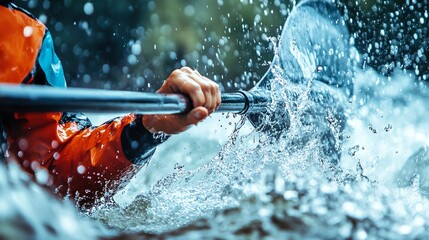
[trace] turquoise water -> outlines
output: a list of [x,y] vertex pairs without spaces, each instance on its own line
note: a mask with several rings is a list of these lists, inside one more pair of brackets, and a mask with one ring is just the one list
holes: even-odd
[[[351,111],[341,148],[341,170],[332,170],[324,166],[319,143],[316,138],[303,147],[291,149],[286,140],[270,142],[266,136],[254,130],[248,122],[234,132],[230,124],[242,125],[240,117],[216,116],[187,133],[172,139],[169,145],[159,151],[149,168],[142,170],[129,187],[115,198],[123,207],[100,209],[92,216],[114,227],[135,232],[138,236],[142,231],[168,235],[173,238],[178,234],[184,238],[198,239],[204,236],[255,239],[264,236],[268,238],[287,237],[378,239],[382,238],[397,239],[425,238],[428,218],[426,212],[429,202],[421,192],[419,181],[423,178],[417,171],[399,182],[397,177],[407,159],[427,141],[428,131],[425,125],[427,108],[424,104],[428,96],[424,87],[415,84],[412,77],[399,72],[392,78],[385,78],[369,70],[356,74],[356,94],[349,103]],[[397,187],[403,181],[410,182],[409,186]]]
[[[106,237],[127,233],[128,238],[163,235],[174,239],[229,238],[257,239],[263,236],[267,239],[287,237],[306,238],[406,239],[427,237],[428,217],[426,212],[429,202],[422,191],[425,166],[421,166],[411,177],[407,186],[398,187],[397,175],[408,158],[427,142],[427,107],[425,103],[428,97],[426,87],[416,84],[412,77],[399,71],[393,78],[385,78],[370,70],[359,72],[356,77],[356,94],[349,103],[352,109],[345,133],[346,137],[341,145],[343,171],[335,172],[335,178],[321,165],[318,142],[314,141],[297,151],[290,151],[285,142],[270,142],[267,137],[254,130],[248,120],[242,125],[240,116],[217,114],[188,132],[171,138],[157,153],[149,166],[141,170],[126,189],[116,195],[117,207],[107,206],[94,210],[89,217],[78,214],[70,204],[61,203],[34,184],[30,184],[13,168],[7,170],[2,167],[0,190],[2,194],[1,206],[2,236],[37,236],[41,239],[57,237],[72,239]],[[100,223],[117,229],[109,232]],[[100,116],[93,116],[93,120],[104,121]]]
[[[319,67],[314,60],[315,52],[307,51],[305,41],[290,45],[297,64],[290,63],[291,68],[299,67],[305,84],[300,85],[292,79],[295,71],[276,72],[271,85],[274,102],[271,112],[288,111],[291,125],[279,133],[265,132],[255,128],[246,118],[229,114],[216,114],[187,132],[173,137],[158,149],[150,164],[141,169],[126,187],[114,196],[115,205],[102,205],[86,213],[78,213],[71,204],[59,201],[23,176],[15,167],[0,166],[0,191],[4,197],[0,199],[1,236],[11,238],[72,239],[113,238],[117,236],[133,238],[146,237],[164,237],[174,239],[200,239],[204,238],[235,239],[303,239],[424,239],[428,237],[428,187],[429,161],[424,147],[429,138],[427,101],[429,96],[426,85],[415,80],[415,75],[398,70],[390,77],[384,77],[368,68],[364,70],[354,67],[353,94],[349,99],[331,90],[334,102],[326,107],[323,94],[315,101],[310,94],[324,86],[315,80]],[[90,115],[95,124],[108,120],[110,116]],[[345,123],[334,114],[339,107],[344,108]],[[353,60],[360,62],[360,56],[351,48]],[[326,133],[330,134],[329,143],[324,137]],[[273,42],[286,41],[278,37]],[[304,51],[295,47],[304,45]],[[281,48],[274,51],[276,57]],[[274,104],[284,101],[285,105]],[[328,154],[333,149],[336,154]]]

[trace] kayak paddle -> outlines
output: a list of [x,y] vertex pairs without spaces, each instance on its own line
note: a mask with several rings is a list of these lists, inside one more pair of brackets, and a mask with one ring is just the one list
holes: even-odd
[[[274,89],[272,85],[276,83],[276,78],[281,77],[286,79],[291,83],[304,89],[309,87],[308,80],[310,72],[315,87],[311,87],[309,98],[313,101],[321,104],[323,108],[341,109],[335,113],[342,114],[342,107],[338,105],[337,97],[350,95],[353,86],[350,68],[352,64],[349,57],[349,37],[344,20],[335,7],[327,1],[307,0],[297,5],[290,14],[286,22],[277,48],[278,52],[267,72],[254,88],[249,91],[239,91],[235,93],[224,93],[218,112],[231,112],[241,114],[247,114],[252,123],[256,126],[260,126],[267,118],[275,118],[280,120],[272,122],[268,128],[284,129],[289,123],[289,116],[288,109],[294,107],[280,101],[280,110],[271,115],[263,114],[269,110]],[[98,112],[123,113],[130,112],[141,114],[173,114],[187,112],[191,108],[191,104],[187,97],[180,94],[162,94],[122,91],[71,88],[59,89],[45,86],[0,84],[0,113],[15,112]],[[286,95],[294,95],[286,89]]]
[[[96,112],[125,113],[131,112],[139,114],[174,114],[187,112],[191,107],[191,103],[189,99],[183,95],[179,94],[163,94],[127,91],[119,91],[92,89],[74,88],[65,88],[61,89],[46,86],[32,85],[22,85],[0,84],[0,113],[11,112]],[[235,93],[222,94],[222,103],[217,111],[220,112],[232,112],[240,114],[244,114],[248,112],[259,112],[264,110],[270,101],[270,96],[251,92],[239,91]]]

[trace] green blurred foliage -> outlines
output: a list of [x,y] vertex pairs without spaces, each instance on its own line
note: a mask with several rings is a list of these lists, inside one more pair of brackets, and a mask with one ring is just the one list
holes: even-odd
[[[218,0],[199,1],[195,0],[170,1],[166,0],[94,0],[90,1],[66,0],[59,1],[45,0],[15,1],[44,21],[54,37],[57,53],[62,60],[69,86],[155,91],[174,69],[186,66],[197,69],[203,74],[221,84],[224,91],[251,88],[264,74],[274,54],[273,45],[280,33],[286,18],[295,1],[265,0],[238,0],[234,1]],[[338,1],[337,4],[348,17],[347,22],[356,46],[363,56],[362,67],[370,66],[387,75],[397,67],[417,73],[422,79],[428,71],[428,57],[427,9],[427,0],[401,0],[397,1],[379,0],[358,1]]]
[[[221,84],[225,91],[229,91],[241,88],[247,89],[254,85],[265,72],[273,56],[272,44],[268,37],[278,37],[291,4],[286,4],[279,1],[260,1],[256,0],[228,1],[217,0],[205,1],[190,0],[186,1],[174,1],[162,0],[154,1],[134,0],[112,1],[88,1],[67,0],[61,1],[32,0],[15,2],[24,7],[45,22],[54,37],[57,53],[62,60],[69,86],[90,87],[113,89],[126,89],[150,91],[156,90],[172,71],[185,65],[198,70],[203,74]],[[94,11],[89,15],[84,9],[89,2]]]
[[166,1],[156,1],[156,6],[151,13],[148,29],[142,40],[144,46],[141,66],[149,72],[147,68],[151,70],[156,79],[164,79],[174,69],[186,65],[199,71],[218,82],[227,90],[246,88],[254,85],[266,71],[273,56],[273,52],[269,37],[277,37],[280,33],[280,29],[284,22],[288,7],[284,5],[256,1],[252,3],[245,1]]

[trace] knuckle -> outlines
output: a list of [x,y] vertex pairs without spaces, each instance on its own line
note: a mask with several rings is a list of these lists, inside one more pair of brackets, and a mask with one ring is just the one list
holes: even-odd
[[208,82],[201,82],[200,85],[202,90],[205,91],[210,91],[212,88],[211,84]]
[[190,68],[186,66],[184,68],[183,66],[180,70],[186,73],[193,73],[193,70]]
[[218,90],[218,88],[216,84],[210,84],[209,86],[211,95],[215,96],[213,97],[217,96]]
[[184,88],[188,90],[190,94],[191,93],[194,94],[201,91],[201,86],[193,82],[188,81],[184,83]]
[[219,90],[219,85],[215,82],[212,81],[211,83],[212,85],[212,89],[216,91],[217,93]]
[[170,75],[170,77],[176,78],[182,74],[181,70],[177,69],[175,69]]
[[214,89],[218,88],[218,84],[214,81],[206,77],[203,78],[207,81],[204,82],[207,82],[210,86],[210,88]]

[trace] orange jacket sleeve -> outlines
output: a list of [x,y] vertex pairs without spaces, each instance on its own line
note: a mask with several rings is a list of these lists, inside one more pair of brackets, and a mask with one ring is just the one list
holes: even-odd
[[68,113],[16,113],[11,116],[3,117],[9,144],[8,157],[9,161],[16,161],[28,172],[34,174],[37,181],[42,184],[53,187],[60,196],[72,197],[79,205],[87,204],[91,205],[106,194],[116,189],[121,177],[133,170],[133,166],[144,164],[154,151],[156,145],[160,143],[163,139],[155,137],[144,128],[141,122],[141,117],[132,114],[119,118],[114,119],[97,127],[89,127],[89,123],[84,116]]
[[[156,147],[163,139],[155,137],[142,126],[141,117],[132,114],[112,120],[97,127],[91,126],[89,119],[79,113],[60,113],[17,113],[0,116],[0,128],[4,127],[7,138],[8,148],[6,154],[7,161],[16,161],[40,183],[53,188],[61,196],[67,196],[74,199],[79,205],[92,204],[98,199],[111,191],[115,191],[119,179],[139,165],[144,164],[151,155]],[[65,80],[61,64],[54,51],[52,38],[44,25],[27,12],[8,2],[8,5],[0,5],[0,26],[4,34],[0,35],[0,83],[29,84],[41,84],[56,87],[65,87]]]

